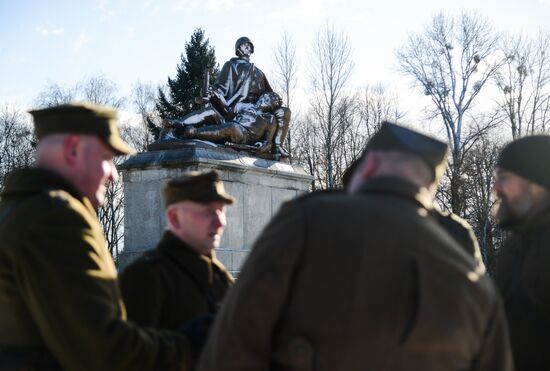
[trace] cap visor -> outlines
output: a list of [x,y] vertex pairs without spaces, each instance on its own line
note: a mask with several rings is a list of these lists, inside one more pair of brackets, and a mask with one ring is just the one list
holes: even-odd
[[112,149],[113,149],[117,156],[118,155],[128,155],[135,154],[136,150],[131,147],[124,142],[123,140],[119,139],[110,139],[106,144]]

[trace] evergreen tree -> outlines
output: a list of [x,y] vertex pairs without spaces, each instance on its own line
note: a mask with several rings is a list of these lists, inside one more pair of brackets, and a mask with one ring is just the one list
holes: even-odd
[[194,101],[195,97],[200,97],[205,71],[207,68],[210,75],[210,82],[214,81],[218,73],[218,66],[216,61],[214,48],[209,45],[209,39],[205,38],[203,29],[198,28],[193,33],[189,42],[185,43],[185,55],[181,53],[181,62],[177,67],[176,77],[172,79],[168,76],[168,84],[166,94],[163,89],[159,89],[156,105],[158,111],[162,118],[173,118],[180,117],[198,108]]

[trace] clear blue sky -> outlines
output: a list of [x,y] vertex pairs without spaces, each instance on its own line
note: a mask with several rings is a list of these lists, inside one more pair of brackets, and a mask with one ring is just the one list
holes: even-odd
[[90,75],[103,74],[117,83],[122,94],[128,94],[135,81],[165,83],[167,75],[173,76],[185,43],[195,28],[202,27],[215,50],[219,64],[233,56],[234,41],[241,36],[249,36],[255,44],[255,53],[251,58],[269,77],[274,67],[272,61],[273,51],[285,30],[291,35],[298,50],[299,84],[304,89],[307,84],[308,55],[316,32],[327,22],[348,35],[352,44],[355,67],[352,83],[356,86],[379,83],[392,84],[403,79],[395,71],[394,49],[405,43],[409,32],[419,32],[435,13],[442,11],[452,14],[465,10],[476,10],[493,21],[496,29],[534,34],[540,27],[550,28],[550,0],[339,0],[298,0],[294,1],[236,0],[90,0],[84,1],[70,0],[0,0],[0,103],[8,102],[30,107],[41,88],[50,82],[68,86]]

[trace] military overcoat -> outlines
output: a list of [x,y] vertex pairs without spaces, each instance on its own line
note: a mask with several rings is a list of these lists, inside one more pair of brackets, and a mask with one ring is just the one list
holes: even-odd
[[452,213],[438,210],[434,208],[433,211],[434,217],[438,220],[440,225],[454,238],[465,251],[473,257],[478,266],[478,270],[486,270],[485,265],[483,261],[478,241],[471,226],[463,219]]
[[498,287],[501,291],[509,324],[512,348],[517,371],[530,371],[550,369],[550,310],[550,209],[534,220],[527,221],[516,227],[507,240],[498,255],[496,277]]
[[97,216],[89,200],[81,195],[65,180],[53,172],[37,169],[22,169],[9,174],[1,195],[0,210],[0,350],[8,352],[12,350],[25,352],[28,348],[49,350],[65,370],[85,371],[128,370],[190,370],[191,355],[189,344],[185,337],[174,333],[143,329],[126,321],[126,314],[119,288],[116,269],[107,248]]
[[209,256],[199,254],[167,230],[156,248],[148,252],[127,267],[122,273],[120,279],[123,298],[125,302],[129,319],[141,325],[158,328],[178,329],[188,321],[206,314],[216,312],[226,292],[233,283],[233,279],[215,255]]
[[397,178],[377,177],[367,182],[360,191],[351,195],[333,193],[307,196],[285,204],[259,237],[234,286],[227,296],[199,362],[198,371],[246,370],[392,370],[424,371],[459,370],[512,371],[508,334],[502,304],[490,279],[477,270],[477,262],[439,224],[427,205],[422,204],[413,185]]

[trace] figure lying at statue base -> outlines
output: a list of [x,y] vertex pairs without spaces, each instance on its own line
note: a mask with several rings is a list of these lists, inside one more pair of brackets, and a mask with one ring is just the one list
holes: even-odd
[[282,147],[274,145],[274,139],[278,129],[277,118],[273,113],[281,107],[281,98],[275,92],[269,92],[261,95],[256,103],[238,103],[234,110],[235,117],[230,121],[225,121],[224,117],[212,106],[206,107],[193,112],[179,119],[165,120],[165,125],[171,128],[169,136],[182,139],[200,139],[222,144],[235,149],[249,151],[253,153],[276,155],[277,158],[289,156]]

